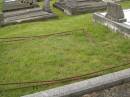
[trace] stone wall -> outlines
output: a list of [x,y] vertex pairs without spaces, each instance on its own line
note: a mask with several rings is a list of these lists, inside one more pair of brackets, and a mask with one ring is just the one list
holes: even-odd
[[117,86],[107,89],[95,92],[82,96],[85,97],[130,97],[130,83],[127,83]]

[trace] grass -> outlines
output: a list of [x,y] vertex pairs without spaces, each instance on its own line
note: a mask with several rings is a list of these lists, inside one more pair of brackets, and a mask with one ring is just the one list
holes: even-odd
[[130,1],[129,0],[125,0],[127,1],[124,1],[120,3],[122,6],[122,7],[128,9],[126,8],[130,8]]
[[0,0],[0,14],[2,10],[2,6],[3,0]]
[[[35,35],[40,35],[52,33],[60,32],[82,28],[88,29],[86,30],[91,36],[85,34],[80,31],[73,31],[72,35],[60,36],[52,36],[45,39],[35,40],[16,42],[8,44],[2,43],[0,41],[0,83],[13,82],[29,81],[46,80],[56,79],[73,76],[87,73],[113,66],[116,66],[126,62],[130,57],[130,39],[124,37],[118,33],[114,33],[104,26],[93,22],[92,19],[92,14],[87,14],[75,16],[67,16],[58,10],[56,9],[52,9],[59,15],[59,19],[52,20],[46,21],[27,23],[9,26],[4,27],[0,28],[0,37],[26,36]],[[46,86],[36,87],[18,90],[8,91],[0,91],[0,97],[19,97],[19,96],[31,93],[50,88],[55,87],[55,85],[51,86]],[[125,1],[127,2],[122,2],[123,7],[128,8],[130,1]],[[6,87],[0,86],[0,90]],[[64,84],[59,84],[62,85]]]

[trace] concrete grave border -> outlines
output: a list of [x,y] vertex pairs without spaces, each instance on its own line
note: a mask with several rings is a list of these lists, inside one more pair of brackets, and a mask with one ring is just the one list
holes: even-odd
[[113,30],[113,31],[122,33],[124,36],[130,37],[130,26],[126,25],[128,24],[120,23],[116,22],[106,18],[105,16],[100,13],[95,13],[94,12],[93,17],[94,22],[97,22],[102,24]]
[[22,96],[20,97],[79,97],[85,94],[90,93],[95,91],[104,89],[112,87],[117,85],[121,85],[119,84],[130,82],[130,68],[128,69],[127,69],[116,72],[108,74],[93,78],[79,82],[67,85],[62,86],[57,88],[51,89],[44,91],[43,91],[36,93],[28,95]]

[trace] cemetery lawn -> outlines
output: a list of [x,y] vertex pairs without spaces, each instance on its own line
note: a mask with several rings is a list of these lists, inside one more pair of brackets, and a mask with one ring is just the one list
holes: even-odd
[[[66,35],[60,36],[57,35],[42,39],[29,40],[16,42],[6,43],[0,42],[0,83],[17,82],[30,81],[49,80],[62,78],[69,77],[77,75],[84,74],[107,68],[114,66],[118,66],[118,65],[127,63],[130,58],[130,39],[123,37],[121,34],[112,32],[106,27],[96,23],[92,22],[92,14],[87,14],[75,16],[67,16],[58,10],[54,8],[52,9],[58,14],[59,18],[47,21],[34,22],[30,23],[25,23],[16,25],[8,26],[0,28],[0,38],[7,37],[24,36],[43,35],[60,32],[75,30],[70,35]],[[0,97],[19,97],[22,95],[33,93],[39,91],[57,86],[57,85],[36,87],[33,87],[25,89],[20,89],[8,91],[4,91],[2,90],[11,87],[1,86],[0,84]],[[130,0],[125,2],[121,2],[124,8],[128,8],[130,5]],[[84,28],[88,30],[84,33],[75,29]],[[118,68],[120,69],[126,68],[130,67],[130,64],[126,67]],[[62,83],[58,85],[63,85]],[[113,72],[109,71],[107,72]]]

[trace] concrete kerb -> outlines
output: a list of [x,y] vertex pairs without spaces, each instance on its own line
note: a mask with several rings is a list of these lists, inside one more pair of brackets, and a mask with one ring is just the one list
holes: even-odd
[[130,68],[128,69],[127,69],[116,72],[108,74],[93,78],[79,82],[67,85],[66,85],[52,89],[51,89],[44,91],[43,91],[36,93],[28,95],[22,96],[20,97],[79,97],[85,94],[90,93],[94,91],[100,90],[112,87],[113,86],[119,85],[123,83],[126,83],[130,81]]

